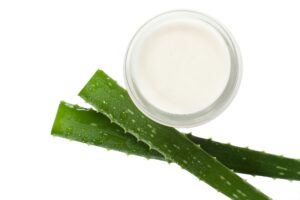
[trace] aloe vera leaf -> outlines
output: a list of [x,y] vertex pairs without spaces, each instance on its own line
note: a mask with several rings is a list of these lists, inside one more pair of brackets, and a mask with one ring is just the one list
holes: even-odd
[[220,192],[232,199],[247,200],[245,199],[265,200],[270,198],[249,184],[200,148],[200,145],[196,145],[183,134],[173,128],[159,124],[146,117],[137,109],[124,89],[102,71],[98,70],[81,91],[79,94],[84,100],[93,106],[99,111],[106,115],[112,122],[117,124],[122,128],[146,144],[152,149],[156,150],[163,155],[165,159],[176,163],[180,166],[208,184]]
[[[56,119],[53,127],[52,134],[79,141],[104,147],[110,149],[116,150],[130,154],[138,155],[148,158],[164,160],[164,158],[158,152],[151,150],[142,142],[136,142],[136,139],[132,136],[124,133],[123,129],[115,124],[111,124],[107,117],[90,109],[88,110],[78,106],[69,104],[62,102],[59,107]],[[189,134],[188,138],[197,144],[200,144],[205,151],[215,157],[226,166],[237,172],[254,175],[268,176],[274,178],[280,178],[292,180],[300,180],[300,161],[296,159],[292,159],[284,157],[251,150],[247,148],[242,148],[217,142],[207,139],[200,138]]]
[[[61,102],[58,109],[51,133],[53,135],[106,148],[111,150],[115,150],[129,154],[141,156],[150,159],[164,160],[164,157],[155,150],[149,150],[149,147],[145,144],[141,142],[137,142],[136,138],[130,134],[125,134],[122,128],[110,122],[108,118],[102,114],[90,109],[86,109],[81,107],[63,102]],[[197,144],[200,144],[203,150],[215,157],[222,163],[229,168],[237,172],[246,174],[266,176],[274,178],[282,178],[292,180],[300,180],[300,161],[298,160],[251,150],[246,148],[242,148],[213,141],[209,139],[204,139],[188,134],[188,138]]]

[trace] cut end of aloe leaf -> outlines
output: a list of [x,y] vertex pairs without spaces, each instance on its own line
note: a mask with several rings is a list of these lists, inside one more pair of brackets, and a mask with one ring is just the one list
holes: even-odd
[[153,150],[149,150],[148,146],[141,142],[137,142],[136,138],[129,134],[124,133],[123,129],[116,125],[111,123],[109,119],[105,116],[90,109],[86,109],[75,105],[69,104],[65,102],[61,102],[58,108],[57,114],[55,119],[51,133],[52,135],[61,137],[77,141],[102,147],[108,149],[116,150],[128,154],[136,155],[148,158],[163,160],[163,156],[162,156],[157,152]]

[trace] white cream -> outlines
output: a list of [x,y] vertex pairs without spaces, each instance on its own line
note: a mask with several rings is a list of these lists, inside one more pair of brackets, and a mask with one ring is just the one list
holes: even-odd
[[211,26],[203,21],[191,18],[170,18],[157,23],[151,24],[149,30],[140,37],[135,43],[135,48],[133,49],[131,61],[131,68],[136,87],[143,97],[153,106],[168,113],[177,114],[189,114],[198,112],[207,108],[215,102],[222,94],[228,82],[231,70],[230,54],[226,43],[220,34]]

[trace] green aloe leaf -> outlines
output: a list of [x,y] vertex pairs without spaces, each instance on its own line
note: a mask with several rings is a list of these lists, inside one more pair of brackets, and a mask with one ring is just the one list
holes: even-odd
[[247,200],[245,199],[265,200],[270,198],[249,184],[203,150],[200,146],[194,143],[183,134],[173,128],[162,125],[155,122],[143,115],[136,107],[131,100],[126,91],[102,71],[98,70],[81,91],[79,95],[88,103],[95,107],[95,109],[104,114],[114,123],[118,124],[124,131],[129,133],[146,144],[152,149],[156,150],[166,159],[178,164],[180,166],[208,184],[212,187],[226,195],[232,199]]
[[[106,148],[110,150],[115,150],[129,154],[140,156],[150,159],[164,160],[164,158],[161,154],[154,150],[150,150],[148,146],[142,142],[138,142],[135,137],[130,134],[126,134],[119,126],[111,122],[106,116],[91,109],[87,109],[74,105],[63,102],[61,102],[58,109],[51,133],[53,135]],[[207,139],[199,138],[190,134],[186,136],[195,143],[200,145],[206,152],[215,157],[227,167],[237,172],[246,174],[266,176],[274,178],[282,178],[292,180],[300,180],[300,161],[296,159],[292,159],[256,151],[251,150],[247,148],[242,148],[217,142]]]

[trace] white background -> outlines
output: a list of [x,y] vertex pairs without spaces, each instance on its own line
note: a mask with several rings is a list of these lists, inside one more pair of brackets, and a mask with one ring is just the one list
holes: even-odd
[[[148,19],[162,12],[174,9],[194,9],[215,17],[230,29],[240,46],[243,55],[244,69],[242,84],[237,96],[231,105],[221,116],[209,123],[191,130],[196,135],[221,141],[300,159],[300,128],[299,124],[300,100],[300,6],[297,1],[244,1],[186,0],[116,1],[112,0],[106,1],[65,1],[61,0],[43,1],[28,1],[0,0],[0,125],[0,200],[17,199],[70,199],[74,200],[125,199],[137,200],[164,199],[189,199],[222,200],[227,198],[175,165],[166,163],[123,154],[51,136],[50,131],[59,101],[63,100],[84,105],[77,94],[97,68],[101,68],[123,85],[122,69],[125,50],[135,31]],[[300,182],[294,182],[242,175],[251,183],[276,200],[300,200]]]

